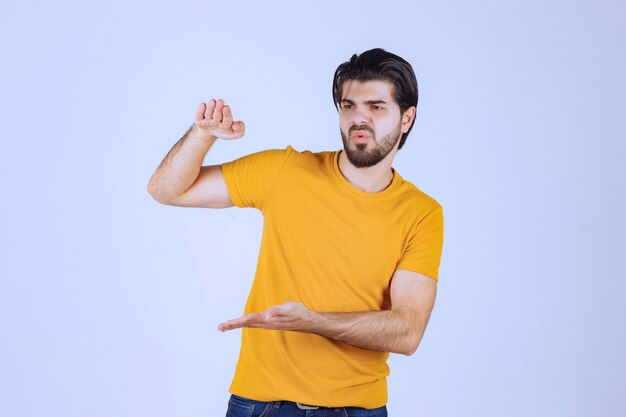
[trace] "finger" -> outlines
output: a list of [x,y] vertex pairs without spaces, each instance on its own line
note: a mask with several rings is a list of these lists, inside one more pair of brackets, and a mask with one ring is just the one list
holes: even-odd
[[212,116],[216,103],[217,102],[213,99],[211,99],[207,104],[204,113],[204,117],[208,119],[210,119]]
[[238,132],[243,131],[245,130],[245,126],[244,122],[240,121],[235,121],[237,122],[233,122],[232,127],[233,130]]
[[230,330],[235,328],[246,327],[250,324],[254,323],[263,322],[263,315],[258,313],[253,313],[251,314],[245,315],[235,319],[229,320],[219,325],[218,326],[218,330],[223,331]]
[[195,118],[196,121],[200,121],[204,119],[204,114],[206,109],[206,105],[205,103],[201,103],[198,108],[196,113]]
[[217,328],[218,331],[224,332],[238,328],[242,327],[232,324],[228,322],[226,322],[218,325]]
[[222,123],[229,125],[231,124],[233,120],[232,113],[230,106],[226,105],[223,107],[222,114],[223,116]]
[[220,99],[216,102],[215,108],[212,115],[212,119],[221,122],[223,117],[222,110],[224,105],[224,101]]
[[245,316],[239,318],[226,321],[226,322],[222,323],[217,326],[217,329],[222,332],[242,327],[244,323],[244,320]]

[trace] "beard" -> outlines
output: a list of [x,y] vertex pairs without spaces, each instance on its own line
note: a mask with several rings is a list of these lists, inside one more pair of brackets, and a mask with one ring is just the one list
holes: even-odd
[[[377,141],[374,130],[367,126],[351,126],[347,134],[340,129],[344,149],[349,160],[355,167],[360,168],[370,167],[376,165],[388,155],[398,142],[401,136],[401,121],[397,128],[382,138],[380,142]],[[352,148],[349,136],[351,133],[359,130],[364,130],[369,132],[372,137],[374,145],[370,145],[370,142],[353,144],[356,149]]]

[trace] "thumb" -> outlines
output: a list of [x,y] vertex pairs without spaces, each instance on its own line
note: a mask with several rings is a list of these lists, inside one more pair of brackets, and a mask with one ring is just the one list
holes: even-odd
[[274,317],[287,315],[291,312],[292,308],[292,306],[288,303],[283,303],[283,304],[272,306],[266,311],[266,317],[267,319],[271,319]]

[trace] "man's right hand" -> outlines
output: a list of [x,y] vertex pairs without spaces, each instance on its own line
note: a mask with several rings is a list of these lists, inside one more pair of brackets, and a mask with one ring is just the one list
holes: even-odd
[[195,125],[202,133],[222,139],[238,139],[244,136],[245,132],[245,124],[241,121],[233,121],[232,111],[228,105],[226,105],[222,99],[216,100],[212,99],[207,103],[202,103],[198,108],[195,118]]

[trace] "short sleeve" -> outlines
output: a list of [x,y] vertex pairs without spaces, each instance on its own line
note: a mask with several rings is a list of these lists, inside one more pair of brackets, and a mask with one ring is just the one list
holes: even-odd
[[282,166],[289,155],[293,150],[290,146],[285,149],[275,149],[263,151],[251,154],[226,163],[222,164],[222,170],[229,194],[234,203],[238,207],[253,207],[263,211],[270,193],[273,184]]
[[404,252],[397,264],[396,269],[408,270],[420,273],[431,277],[438,281],[438,273],[443,243],[443,214],[441,205],[437,205],[434,209],[429,212],[417,225],[409,238]]

